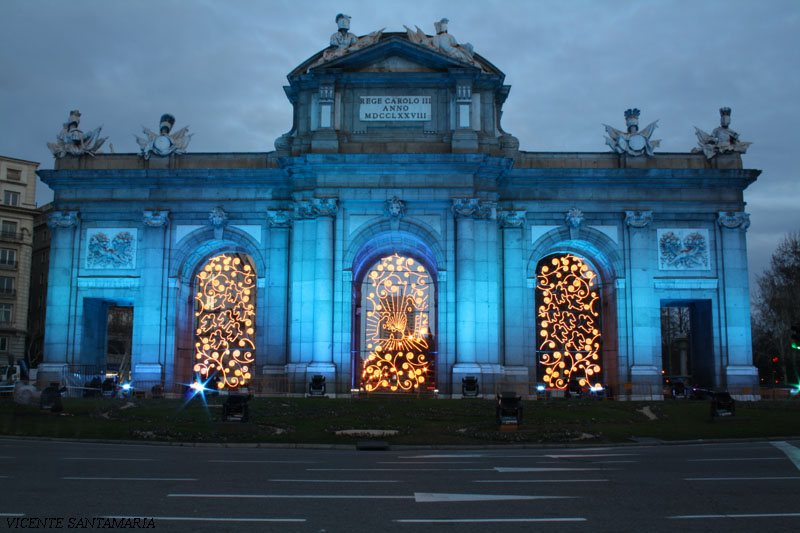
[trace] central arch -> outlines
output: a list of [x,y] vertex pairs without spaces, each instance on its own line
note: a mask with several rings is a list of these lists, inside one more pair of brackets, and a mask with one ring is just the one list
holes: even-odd
[[401,230],[372,233],[371,238],[363,239],[352,256],[353,274],[351,302],[351,387],[368,391],[417,392],[436,388],[438,347],[437,336],[438,319],[437,254],[420,235]]

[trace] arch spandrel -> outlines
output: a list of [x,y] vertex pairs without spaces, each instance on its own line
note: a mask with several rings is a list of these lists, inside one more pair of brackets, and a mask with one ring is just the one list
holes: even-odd
[[169,263],[169,275],[172,279],[177,277],[182,283],[189,283],[200,266],[211,257],[216,254],[224,251],[236,253],[245,253],[251,257],[259,277],[263,277],[267,271],[265,259],[261,251],[262,247],[252,237],[233,228],[225,228],[224,239],[215,239],[213,229],[209,227],[196,230],[182,239],[175,248]]
[[612,283],[614,279],[623,275],[624,271],[623,260],[619,252],[619,245],[615,243],[605,234],[589,227],[581,227],[579,239],[572,239],[567,226],[552,230],[539,238],[534,242],[526,266],[527,278],[535,278],[538,264],[546,256],[560,252],[569,252],[583,257],[591,263],[597,269],[602,283]]

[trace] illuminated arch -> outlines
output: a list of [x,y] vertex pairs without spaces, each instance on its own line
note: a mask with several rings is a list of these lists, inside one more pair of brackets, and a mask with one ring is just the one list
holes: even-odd
[[229,253],[216,255],[208,260],[195,276],[194,311],[194,361],[192,369],[202,380],[211,380],[219,390],[247,386],[253,375],[255,358],[256,273],[249,255]]
[[572,383],[593,387],[601,385],[601,296],[598,276],[586,260],[569,253],[561,253],[544,258],[537,267],[536,286],[537,352],[541,378],[547,386],[557,389],[565,389]]
[[431,332],[432,308],[431,303],[435,301],[434,283],[429,271],[422,263],[409,256],[395,253],[381,258],[368,269],[362,281],[361,294],[362,299],[361,350],[357,360],[358,386],[367,392],[380,391],[403,392],[416,391],[435,387],[434,342]]

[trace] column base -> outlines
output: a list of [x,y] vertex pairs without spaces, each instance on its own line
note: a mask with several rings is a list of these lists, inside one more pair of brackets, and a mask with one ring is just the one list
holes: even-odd
[[633,365],[630,371],[630,388],[626,387],[621,393],[619,399],[628,399],[634,401],[641,401],[664,400],[661,369],[655,366],[645,365]]
[[742,401],[755,401],[760,400],[759,384],[759,380],[757,368],[751,365],[728,365],[726,368],[726,376],[727,390],[734,399]]
[[326,395],[332,397],[337,394],[336,385],[337,369],[335,364],[331,363],[312,362],[310,363],[293,363],[286,365],[286,369],[291,387],[291,391],[295,394],[303,395],[308,393],[310,380],[316,375],[321,375],[325,377]]
[[489,398],[494,398],[495,392],[495,384],[504,380],[505,371],[502,365],[486,363],[457,363],[451,368],[452,382],[451,398],[460,398],[464,397],[462,393],[462,379],[471,376],[477,378],[479,389],[478,397]]

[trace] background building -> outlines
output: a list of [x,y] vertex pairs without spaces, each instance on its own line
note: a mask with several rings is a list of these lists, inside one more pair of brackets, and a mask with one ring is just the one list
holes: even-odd
[[0,362],[4,358],[10,362],[25,359],[27,351],[26,340],[33,229],[33,219],[36,214],[35,203],[36,173],[39,163],[0,156],[0,188],[2,188],[2,200],[0,210]]
[[[741,168],[744,145],[719,128],[702,140],[706,153],[656,153],[655,123],[638,130],[639,109],[625,111],[626,130],[606,129],[612,151],[604,153],[543,153],[518,151],[519,141],[501,128],[502,107],[510,89],[494,65],[448,35],[442,20],[434,37],[412,32],[352,36],[345,27],[331,38],[332,45],[291,71],[286,93],[295,110],[293,127],[266,153],[184,153],[189,139],[186,130],[170,133],[175,118],[162,116],[160,133],[141,139],[141,154],[99,154],[97,132],[79,144],[50,146],[58,158],[54,170],[38,172],[56,195],[47,221],[52,231],[42,380],[61,375],[72,365],[127,367],[134,381],[178,383],[210,378],[221,388],[240,386],[270,376],[286,377],[296,391],[303,391],[313,375],[325,375],[330,393],[352,389],[460,393],[463,378],[475,376],[486,394],[498,387],[545,385],[553,389],[604,385],[636,397],[658,396],[664,375],[706,387],[727,387],[741,394],[754,394],[758,383],[751,352],[743,191],[760,172]],[[686,317],[677,329],[669,320]]]

